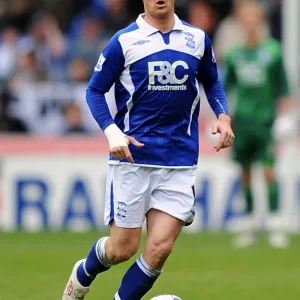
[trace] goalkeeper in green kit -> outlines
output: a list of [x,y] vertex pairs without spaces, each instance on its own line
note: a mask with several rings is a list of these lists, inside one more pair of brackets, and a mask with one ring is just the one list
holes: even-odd
[[235,112],[233,118],[233,126],[236,138],[233,148],[233,158],[242,167],[242,187],[246,201],[247,216],[245,218],[244,228],[234,241],[236,247],[246,247],[251,245],[256,241],[255,226],[253,216],[253,195],[251,185],[251,167],[253,163],[259,162],[263,165],[265,181],[267,185],[269,204],[268,202],[269,212],[266,224],[269,233],[268,238],[270,245],[279,248],[284,248],[288,246],[288,240],[278,213],[279,209],[279,203],[278,186],[274,173],[275,154],[272,133],[273,124],[275,120],[280,101],[290,101],[287,81],[283,64],[281,46],[278,41],[268,38],[263,34],[264,14],[262,7],[253,1],[242,4],[239,11],[239,19],[245,34],[245,43],[231,50],[223,61],[225,69],[224,80],[224,85],[227,91],[232,89],[235,93]]

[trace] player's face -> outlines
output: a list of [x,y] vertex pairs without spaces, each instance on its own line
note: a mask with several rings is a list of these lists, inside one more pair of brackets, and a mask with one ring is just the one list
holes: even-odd
[[174,10],[175,0],[144,0],[144,2],[145,12],[149,14],[154,18],[163,19],[167,17],[172,13],[174,12]]
[[240,22],[242,26],[246,33],[250,33],[254,31],[261,30],[263,26],[263,11],[258,6],[249,4],[244,6],[240,8],[239,15]]

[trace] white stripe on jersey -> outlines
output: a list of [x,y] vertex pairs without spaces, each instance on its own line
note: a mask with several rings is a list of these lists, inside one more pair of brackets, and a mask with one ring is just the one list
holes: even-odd
[[130,98],[128,100],[126,104],[127,108],[127,112],[124,118],[124,132],[125,132],[129,131],[130,127],[129,121],[130,115],[130,110],[132,109],[133,103],[133,99],[132,99],[135,88],[132,79],[130,75],[130,69],[128,66],[123,72],[120,78],[120,81],[124,87],[128,92],[130,94]]
[[194,112],[200,100],[200,92],[199,85],[197,79],[195,80],[196,82],[197,94],[192,105],[191,111],[189,124],[187,132],[190,136],[191,134],[191,125]]
[[219,105],[221,108],[224,114],[225,113],[226,113],[224,109],[224,108],[220,102],[220,100],[216,98],[215,100]]
[[105,96],[106,101],[109,108],[109,110],[113,119],[114,119],[118,111],[117,108],[115,94],[115,84],[113,84],[113,85],[109,91],[109,92],[106,93]]

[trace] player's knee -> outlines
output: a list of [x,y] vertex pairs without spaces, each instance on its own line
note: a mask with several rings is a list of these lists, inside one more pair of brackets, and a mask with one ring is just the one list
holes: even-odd
[[154,268],[158,268],[162,266],[168,257],[171,253],[173,249],[174,243],[170,240],[165,240],[167,241],[159,242],[153,242],[149,244],[148,245],[147,249],[149,262],[150,266]]
[[275,183],[275,177],[274,172],[272,168],[266,168],[264,171],[265,179],[267,183],[267,184],[271,184]]
[[127,244],[123,243],[115,243],[111,245],[110,253],[109,257],[109,261],[114,264],[118,264],[126,261],[136,254],[139,248],[139,242],[129,241],[128,242]]
[[116,249],[115,253],[114,254],[114,261],[117,265],[117,263],[121,263],[126,261],[130,259],[131,257],[135,255],[138,249],[131,246],[126,246],[128,247]]
[[250,186],[251,180],[251,175],[250,168],[245,167],[244,169],[243,167],[242,175],[242,179],[241,177],[242,183],[242,185],[247,188],[248,187]]

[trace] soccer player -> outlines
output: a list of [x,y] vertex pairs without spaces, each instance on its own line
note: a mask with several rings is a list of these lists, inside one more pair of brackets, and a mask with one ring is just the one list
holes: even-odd
[[[204,32],[180,20],[174,13],[174,0],[144,0],[145,14],[140,15],[136,22],[116,34],[101,55],[87,89],[87,101],[93,115],[108,139],[111,154],[109,162],[107,181],[105,221],[110,227],[110,236],[99,239],[92,247],[86,258],[76,263],[63,295],[64,300],[82,300],[88,292],[91,284],[97,275],[120,263],[129,260],[139,249],[143,222],[147,219],[147,240],[143,254],[133,263],[124,276],[119,289],[114,296],[115,300],[139,300],[149,291],[160,275],[164,264],[173,249],[174,243],[184,226],[192,223],[194,216],[194,200],[195,169],[198,158],[198,118],[200,102],[198,81],[203,85],[209,102],[217,117],[212,133],[221,133],[219,144],[215,147],[217,152],[232,145],[234,139],[225,94],[218,77],[216,62],[210,40]],[[113,87],[115,95],[115,103],[107,103],[104,95]]]
[[260,162],[263,166],[265,180],[267,184],[270,214],[267,223],[268,231],[270,231],[269,242],[275,247],[286,247],[288,243],[287,237],[284,233],[279,215],[278,186],[274,173],[275,154],[272,133],[272,127],[277,114],[278,100],[288,101],[288,86],[283,63],[281,46],[279,42],[268,37],[264,33],[264,14],[262,6],[254,1],[247,1],[239,7],[239,18],[245,34],[245,43],[231,50],[224,60],[225,68],[224,89],[234,88],[236,96],[235,111],[233,119],[233,125],[236,136],[235,143],[233,147],[234,158],[240,165],[242,169],[242,187],[246,203],[246,211],[245,226],[244,231],[234,240],[237,247],[251,246],[256,240],[255,227],[253,216],[253,199],[251,181],[251,167],[254,162]]

